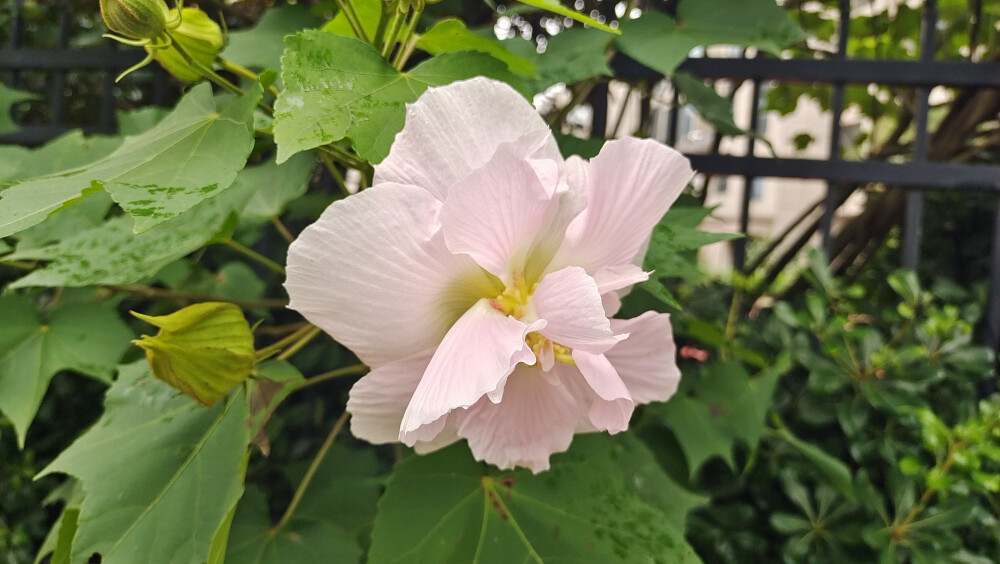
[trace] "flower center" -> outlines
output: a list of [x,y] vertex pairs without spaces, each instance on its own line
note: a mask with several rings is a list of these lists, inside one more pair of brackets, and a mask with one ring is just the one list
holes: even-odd
[[512,316],[516,319],[520,319],[525,315],[527,306],[530,300],[531,294],[537,285],[536,283],[530,287],[526,284],[524,275],[522,271],[515,271],[512,275],[512,282],[510,286],[505,287],[503,291],[490,301],[490,305],[495,309],[506,315]]
[[[489,302],[491,306],[505,315],[520,319],[530,312],[529,306],[531,296],[538,284],[536,283],[529,286],[526,282],[523,271],[515,271],[512,275],[512,283]],[[525,341],[534,353],[543,371],[548,371],[554,361],[575,365],[572,355],[572,349],[551,340],[536,332],[530,332],[526,337]]]
[[[526,337],[526,342],[536,356],[536,358],[543,359],[543,350],[551,349],[551,357],[555,360],[566,364],[575,365],[575,362],[572,357],[572,349],[563,345],[556,343],[536,332],[531,332]],[[541,366],[542,370],[546,370],[546,366]],[[539,364],[545,364],[540,362]]]

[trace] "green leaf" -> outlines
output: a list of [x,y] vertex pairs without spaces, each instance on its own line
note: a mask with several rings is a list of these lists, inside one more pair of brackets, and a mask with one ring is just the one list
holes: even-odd
[[606,52],[612,36],[577,28],[572,28],[563,31],[549,39],[544,53],[538,54],[534,42],[518,37],[504,41],[503,45],[510,51],[531,62],[537,66],[536,78],[525,80],[529,92],[534,95],[557,83],[573,84],[597,76],[612,76],[613,72],[608,65]]
[[12,235],[40,222],[46,217],[83,196],[104,189],[135,219],[135,233],[141,233],[178,215],[229,187],[244,164],[253,144],[250,120],[260,93],[259,87],[217,111],[209,84],[194,87],[168,116],[148,132],[131,138],[110,155],[88,165],[23,182],[5,190],[0,201],[0,236]]
[[290,5],[268,9],[253,28],[229,32],[227,46],[222,53],[224,57],[243,66],[256,69],[268,69],[279,70],[281,66],[281,58],[284,48],[283,38],[304,29],[318,26],[322,21],[312,15],[308,7],[300,5]]
[[[382,10],[382,4],[381,0],[352,0],[356,12],[360,21],[361,26],[369,37],[374,37],[377,29]],[[333,19],[323,25],[322,30],[346,37],[354,38],[355,35],[345,13],[341,10]]]
[[266,498],[261,490],[255,487],[249,487],[239,504],[231,531],[225,560],[226,564],[325,564],[331,562],[360,562],[363,552],[356,541],[330,519],[338,511],[335,506],[327,507],[327,516],[320,520],[303,519],[290,522],[279,531],[273,531]]
[[428,86],[441,85],[483,74],[516,84],[519,80],[507,70],[505,64],[483,53],[470,51],[440,55],[423,62],[410,71],[401,73],[388,64],[376,50],[361,41],[321,31],[306,31],[287,38],[282,74],[285,85],[275,104],[274,135],[278,147],[277,162],[282,163],[295,153],[347,138],[351,139],[358,154],[371,162],[381,161],[387,154],[397,132],[402,128],[405,117],[404,103],[415,101]]
[[782,48],[799,41],[806,39],[807,35],[791,18],[788,12],[774,0],[685,0],[678,6],[678,19],[682,32],[690,35],[698,40],[698,45],[731,44],[745,46],[754,46],[779,56]]
[[163,267],[203,246],[213,239],[234,211],[243,208],[249,198],[248,186],[230,190],[197,205],[191,210],[172,220],[138,235],[133,234],[131,219],[126,216],[116,217],[99,226],[46,247],[18,251],[0,258],[0,260],[43,260],[52,262],[43,268],[35,271],[11,284],[10,288],[38,286],[67,286],[76,287],[103,284],[130,284],[154,275]]
[[[334,444],[320,465],[291,521],[329,521],[353,535],[369,530],[376,515],[376,505],[384,483],[384,477],[378,477],[378,463],[373,449],[356,450]],[[301,464],[299,468],[291,469],[285,473],[292,483],[299,483],[306,470],[306,464]]]
[[654,10],[647,10],[638,19],[623,21],[621,25],[622,35],[615,39],[615,44],[621,52],[641,63],[668,76],[672,75],[677,67],[687,59],[689,52],[700,44],[698,40],[679,29],[674,20],[664,13]]
[[39,98],[38,96],[30,92],[13,89],[0,82],[0,135],[11,133],[18,130],[19,126],[14,122],[11,116],[11,111],[14,105],[22,101]]
[[643,501],[617,460],[621,450],[637,443],[617,444],[605,435],[577,435],[569,452],[554,456],[551,469],[536,476],[525,470],[501,472],[474,461],[463,443],[429,455],[411,457],[397,466],[381,499],[372,536],[369,562],[376,564],[387,562],[523,562],[562,561],[601,563],[655,561],[676,563],[700,561],[684,539],[681,529],[659,510]]
[[685,99],[687,103],[693,106],[702,117],[710,123],[723,135],[736,136],[748,133],[736,125],[733,116],[732,102],[721,96],[714,88],[707,86],[702,80],[683,72],[678,72],[673,75],[673,82]]
[[[236,512],[238,504],[233,506],[227,514],[225,519],[213,536],[209,549],[206,564],[225,564],[225,558],[232,525]],[[249,460],[249,450],[244,457],[245,461]]]
[[914,271],[905,269],[901,269],[892,273],[887,277],[887,281],[894,291],[902,297],[905,303],[911,305],[916,305],[919,301],[921,290],[918,278]]
[[536,73],[536,66],[534,62],[512,53],[505,48],[504,44],[495,39],[481,36],[469,31],[461,20],[453,18],[449,18],[438,22],[430,29],[419,37],[416,46],[421,49],[434,55],[469,50],[484,52],[505,63],[510,71],[533,77]]
[[[225,563],[325,564],[336,554],[336,562],[359,562],[363,554],[357,542],[357,533],[370,527],[381,487],[375,476],[377,465],[372,449],[354,450],[334,445],[321,463],[293,514],[280,530],[274,530],[262,491],[250,488],[239,505],[230,537],[230,549]],[[305,470],[304,464],[300,472],[289,472],[292,483],[299,482]],[[270,372],[287,371],[290,367],[274,363]]]
[[63,370],[72,370],[109,383],[117,361],[128,347],[132,332],[111,309],[93,304],[73,304],[53,309],[46,318],[32,301],[14,294],[0,297],[0,309],[3,313],[3,321],[0,325],[0,409],[12,422],[17,433],[19,446],[23,448],[25,435],[35,415],[53,376]]
[[138,135],[154,127],[170,113],[170,109],[159,106],[144,106],[128,111],[120,111],[116,112],[116,116],[120,133],[123,135]]
[[557,0],[516,0],[527,5],[567,17],[579,22],[612,34],[620,35],[622,32],[598,21],[582,13],[566,7]]
[[144,350],[154,376],[206,406],[213,405],[253,373],[256,362],[253,336],[241,309],[234,304],[223,302],[205,302],[191,305],[164,316],[149,316],[133,312],[134,316],[159,328],[159,333],[154,337],[146,335],[133,342]]
[[690,51],[695,47],[722,44],[757,47],[776,55],[787,45],[805,39],[806,34],[774,0],[689,0],[679,3],[676,21],[660,11],[648,10],[639,19],[622,22],[622,36],[616,39],[617,48],[632,58],[668,76],[687,58]]
[[79,507],[67,507],[60,518],[59,523],[59,530],[55,547],[50,564],[71,564],[71,559],[73,544],[78,528],[78,522],[80,511]]
[[738,439],[754,449],[762,433],[764,418],[770,406],[770,400],[779,375],[788,367],[788,362],[778,362],[775,369],[766,371],[752,380],[740,364],[733,362],[721,362],[708,365],[698,377],[687,376],[682,382],[682,388],[668,403],[653,407],[672,429],[687,459],[689,471],[694,474],[705,460],[717,455],[732,466],[732,444]]
[[106,192],[96,192],[80,199],[72,205],[59,213],[50,216],[40,223],[29,228],[15,235],[18,241],[18,248],[23,250],[41,247],[73,236],[79,233],[99,226],[103,224],[108,213],[114,203]]
[[293,366],[284,360],[266,360],[258,366],[258,377],[251,383],[250,402],[250,409],[253,429],[255,429],[255,435],[252,442],[257,446],[265,456],[269,455],[270,449],[269,437],[266,432],[266,425],[277,406],[305,380],[302,374]]
[[73,130],[56,138],[37,149],[30,150],[17,146],[0,146],[0,189],[4,188],[6,184],[81,166],[95,161],[111,153],[122,145],[122,137],[96,136],[85,137],[81,131]]
[[174,564],[206,561],[213,537],[242,493],[245,454],[250,437],[246,397],[241,389],[215,408],[205,409],[185,396],[178,396],[173,388],[151,377],[144,360],[121,367],[119,377],[106,396],[104,414],[94,426],[54,460],[40,475],[63,472],[81,478],[85,491],[74,548],[74,561],[85,561],[94,553],[100,553],[104,564],[151,562]]
[[626,480],[631,486],[640,500],[662,511],[668,522],[683,531],[688,513],[694,508],[709,503],[709,498],[692,492],[680,485],[667,475],[649,448],[632,434],[617,435],[614,440],[624,448],[615,449],[615,459]]
[[586,139],[563,133],[554,130],[553,134],[564,157],[568,157],[572,155],[577,155],[585,159],[591,159],[598,155],[606,140],[601,138],[590,138]]
[[247,185],[251,187],[252,196],[243,213],[244,220],[256,222],[264,222],[281,215],[287,203],[300,197],[306,192],[315,167],[315,157],[309,153],[294,156],[280,166],[270,159],[259,165],[245,168],[237,175],[235,186]]
[[781,428],[777,432],[778,436],[785,440],[814,465],[826,482],[840,493],[849,499],[855,500],[855,492],[852,482],[851,472],[845,464],[817,447],[798,438],[785,428]]

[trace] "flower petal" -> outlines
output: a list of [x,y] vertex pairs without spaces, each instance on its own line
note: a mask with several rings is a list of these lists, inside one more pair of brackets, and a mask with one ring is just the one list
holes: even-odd
[[[551,225],[550,220],[557,214],[560,198],[556,196],[558,177],[541,162],[530,162],[528,157],[538,145],[552,135],[547,129],[527,134],[516,141],[500,145],[491,159],[454,185],[441,210],[441,223],[446,243],[452,252],[468,254],[484,268],[509,283],[511,271],[522,271],[533,242]],[[561,163],[545,161],[558,167]]]
[[[450,187],[456,182],[477,170],[490,159],[500,144],[515,141],[528,132],[548,129],[547,125],[525,98],[505,83],[481,77],[428,89],[415,103],[407,105],[407,115],[403,130],[397,135],[387,158],[375,167],[374,183],[395,182],[422,186],[441,200],[446,199]],[[551,135],[542,146],[536,157],[561,162],[561,155]]]
[[606,316],[596,282],[581,267],[568,267],[559,271],[548,274],[541,280],[531,297],[531,304],[537,317],[548,323],[539,333],[555,342],[567,347],[597,354],[604,353],[625,337],[613,334],[609,321]]
[[411,446],[417,454],[426,454],[445,447],[461,439],[457,432],[457,427],[455,422],[456,414],[453,412],[446,416],[444,425],[432,440],[418,441]]
[[499,401],[504,382],[518,363],[534,364],[535,356],[525,342],[525,335],[544,326],[544,322],[536,322],[530,325],[504,315],[491,307],[490,300],[483,298],[467,311],[448,332],[435,352],[405,411],[399,433],[399,439],[412,446],[417,440],[429,440],[443,428],[447,414],[453,410],[471,406],[484,396],[492,393],[494,401]]
[[351,431],[357,437],[375,444],[393,443],[398,441],[400,425],[405,411],[431,359],[433,351],[427,351],[376,368],[356,382],[350,391],[347,409],[351,414]]
[[290,306],[357,354],[361,360],[373,368],[435,347],[458,318],[481,297],[496,294],[495,281],[468,257],[450,253],[438,231],[437,215],[441,204],[424,190],[411,186],[384,184],[332,204],[315,223],[306,228],[289,249],[286,288],[291,299]]
[[573,359],[584,379],[596,395],[590,407],[589,414],[590,421],[598,430],[607,431],[613,434],[626,430],[634,408],[634,402],[625,384],[604,354],[591,354],[581,351],[573,350]]
[[594,273],[593,277],[598,287],[599,293],[603,295],[609,292],[625,289],[636,283],[644,281],[649,279],[650,272],[643,271],[643,269],[633,264],[626,264],[622,265],[604,267]]
[[554,261],[556,265],[581,265],[591,274],[602,267],[632,263],[639,260],[654,227],[676,199],[694,174],[689,163],[680,153],[653,140],[630,138],[607,141],[598,156],[590,161],[587,208],[570,224],[563,247]]
[[650,274],[634,264],[604,267],[594,273],[594,278],[600,292],[605,313],[609,317],[615,315],[621,307],[621,298],[628,294],[633,284],[647,280]]
[[630,337],[616,346],[605,354],[627,387],[635,402],[641,404],[656,401],[666,401],[676,392],[681,374],[676,362],[676,348],[668,313],[647,312],[637,317],[627,320],[611,319],[611,326],[617,332],[628,332]]
[[484,398],[468,409],[457,413],[458,434],[466,438],[475,457],[504,469],[522,465],[537,473],[549,468],[549,458],[551,454],[564,451],[569,447],[579,419],[583,416],[583,408],[567,386],[550,384],[538,368],[519,366],[508,378],[502,403],[494,404]]

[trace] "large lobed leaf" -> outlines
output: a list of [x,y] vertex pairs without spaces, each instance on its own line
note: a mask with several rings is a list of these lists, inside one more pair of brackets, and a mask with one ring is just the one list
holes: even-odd
[[321,20],[312,14],[308,7],[300,5],[289,5],[268,9],[253,28],[233,31],[228,36],[228,43],[223,54],[229,60],[250,68],[279,70],[284,45],[282,40],[285,36],[320,24]]
[[247,447],[252,434],[246,400],[242,388],[214,408],[206,409],[185,396],[178,396],[174,389],[152,377],[144,360],[121,367],[119,377],[106,396],[104,415],[93,427],[56,458],[40,475],[63,472],[81,479],[86,494],[80,512],[77,535],[73,545],[73,562],[86,561],[93,553],[100,553],[104,564],[149,562],[176,564],[205,561],[214,536],[242,494]]
[[19,446],[23,447],[26,432],[35,415],[53,376],[61,370],[72,370],[109,382],[118,361],[128,347],[133,334],[112,309],[93,304],[71,304],[56,308],[45,318],[34,302],[20,295],[0,296],[0,310],[2,317],[0,324],[0,410],[13,424],[18,437]]
[[613,73],[607,63],[606,51],[613,36],[607,34],[578,28],[571,28],[563,31],[549,39],[544,53],[537,53],[534,41],[525,40],[519,37],[502,41],[503,46],[511,52],[532,63],[536,66],[535,78],[525,81],[529,92],[533,94],[541,92],[558,83],[573,84],[597,76],[611,76]]
[[622,22],[622,36],[616,39],[616,44],[621,51],[638,61],[669,76],[686,58],[694,47],[724,44],[755,47],[779,55],[781,48],[807,37],[805,33],[774,0],[683,0],[678,7],[676,21],[664,13],[653,10],[646,11],[639,19]]
[[9,255],[4,256],[2,260],[35,260],[52,261],[47,265],[12,283],[11,288],[38,286],[70,286],[77,287],[101,284],[130,284],[154,275],[163,267],[210,242],[225,226],[234,213],[244,208],[254,186],[247,184],[234,187],[197,205],[192,209],[169,221],[138,235],[133,233],[131,219],[125,216],[115,217],[99,226],[65,239],[56,244],[32,249],[20,249]]
[[645,485],[669,480],[652,461],[652,455],[631,436],[619,441],[598,434],[578,436],[569,452],[555,456],[550,470],[536,476],[525,470],[502,472],[474,461],[463,443],[431,455],[410,458],[397,467],[380,502],[368,560],[375,564],[386,562],[487,563],[568,561],[601,563],[640,562],[684,563],[700,561],[685,541],[678,518],[699,499],[680,495],[674,500],[679,509],[671,518],[663,513]]
[[275,103],[274,135],[278,147],[277,160],[280,164],[296,153],[349,137],[359,155],[372,162],[381,161],[388,153],[391,144],[405,120],[405,103],[415,101],[428,87],[484,75],[517,84],[518,79],[508,71],[504,63],[484,53],[473,51],[443,54],[425,61],[405,73],[397,71],[372,47],[358,40],[323,31],[312,30],[287,37],[281,77],[285,86]]
[[438,22],[430,29],[421,35],[416,44],[418,48],[435,55],[466,50],[478,51],[486,53],[504,62],[510,71],[524,75],[534,76],[536,67],[535,63],[523,57],[514,54],[507,50],[501,42],[494,38],[481,36],[467,29],[466,25],[461,20],[454,18],[448,18]]
[[[360,562],[363,555],[357,534],[371,524],[380,487],[375,475],[377,466],[373,450],[353,450],[334,445],[319,466],[300,503],[291,517],[280,529],[275,529],[270,517],[266,501],[259,490],[249,489],[237,509],[229,541],[229,550],[226,556],[226,564],[324,564],[330,562]],[[300,482],[302,472],[290,472],[292,483]]]
[[84,166],[25,181],[3,191],[0,201],[0,236],[11,235],[43,221],[46,217],[83,196],[105,189],[134,219],[134,231],[140,233],[169,220],[227,189],[244,166],[253,144],[251,117],[262,90],[258,87],[218,109],[209,84],[195,86],[180,102],[175,109],[151,130],[129,139],[108,156]]
[[703,463],[714,456],[719,456],[732,466],[732,449],[735,441],[741,441],[754,449],[763,431],[764,421],[778,377],[790,368],[788,358],[784,357],[753,379],[740,364],[735,362],[720,362],[709,365],[697,376],[690,375],[682,380],[681,389],[665,404],[659,404],[651,408],[671,427],[686,458],[689,471],[693,476]]

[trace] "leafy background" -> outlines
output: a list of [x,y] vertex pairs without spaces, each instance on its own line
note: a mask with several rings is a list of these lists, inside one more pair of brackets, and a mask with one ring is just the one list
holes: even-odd
[[[791,290],[778,299],[752,301],[771,272],[715,281],[699,273],[696,249],[731,237],[694,230],[712,210],[685,196],[656,228],[645,266],[659,274],[626,298],[622,318],[651,309],[673,313],[685,379],[672,401],[638,409],[628,433],[615,437],[579,436],[547,473],[501,472],[474,461],[463,444],[423,457],[399,447],[373,447],[339,432],[347,390],[363,369],[349,351],[321,335],[290,356],[260,363],[258,376],[209,409],[153,378],[132,339],[152,330],[126,312],[162,315],[195,302],[222,300],[239,305],[254,325],[258,350],[303,333],[302,320],[284,308],[281,269],[287,240],[345,193],[349,168],[363,185],[404,121],[402,108],[428,86],[481,74],[507,81],[529,97],[564,82],[577,105],[615,74],[610,62],[618,52],[671,77],[685,100],[724,136],[741,136],[730,102],[703,81],[675,70],[694,47],[728,43],[780,56],[827,56],[821,43],[835,33],[831,12],[765,0],[689,0],[639,4],[639,17],[615,18],[612,4],[574,9],[543,0],[503,8],[447,0],[427,7],[415,25],[420,35],[407,65],[393,65],[376,49],[354,38],[349,19],[332,1],[270,8],[261,2],[200,3],[208,14],[221,13],[231,28],[223,57],[256,71],[275,70],[275,97],[266,83],[243,79],[240,97],[203,84],[157,92],[145,69],[121,83],[117,135],[87,136],[73,131],[39,148],[0,146],[0,309],[0,554],[9,562],[84,562],[97,552],[105,562],[222,562],[433,561],[748,562],[994,562],[1000,559],[1000,423],[995,403],[994,358],[980,343],[985,261],[973,249],[989,245],[973,198],[928,222],[927,261],[922,272],[895,271],[899,236],[892,231],[851,277],[832,277],[820,255],[793,262],[773,276]],[[852,19],[851,56],[913,58],[920,14],[906,5]],[[982,5],[971,29],[966,2],[941,1],[940,57],[978,59],[995,55],[997,8]],[[0,87],[0,133],[49,117],[42,72],[22,74],[18,90]],[[872,118],[879,130],[909,126],[903,104],[885,103],[862,89],[847,89],[848,102]],[[70,123],[91,114],[100,81],[81,73],[68,76]],[[769,108],[786,113],[804,96],[828,101],[828,92],[808,85],[779,85],[768,92]],[[55,45],[50,7],[26,1],[24,15],[37,48]],[[94,45],[102,29],[93,5],[74,11],[75,46]],[[905,133],[885,144],[857,138],[848,150],[889,157],[913,140]],[[371,36],[378,31],[380,3],[355,1],[360,26]],[[622,34],[586,29],[551,15],[552,8],[583,21],[592,13]],[[593,156],[601,142],[560,136],[564,153]],[[294,99],[309,95],[311,106],[351,109],[329,113],[292,110]],[[317,81],[346,85],[363,79],[364,89],[315,91]],[[948,238],[962,242],[958,253],[933,251]],[[567,125],[568,107],[545,116],[557,126]],[[990,149],[974,153],[973,160],[996,162]],[[273,117],[257,108],[258,99],[275,107]]]

